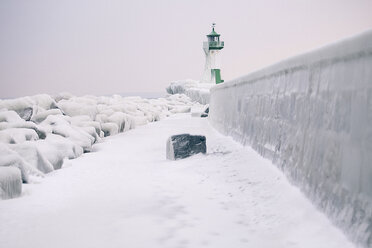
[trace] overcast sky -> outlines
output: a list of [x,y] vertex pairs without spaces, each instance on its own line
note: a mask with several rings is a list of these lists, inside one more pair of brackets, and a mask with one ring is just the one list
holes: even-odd
[[151,0],[145,1],[105,0],[0,0],[0,98],[16,97],[41,93],[55,93],[67,91],[77,95],[89,94],[102,95],[135,92],[162,92],[171,81],[190,78],[200,80],[204,66],[204,56],[202,44],[210,30],[211,22],[217,22],[216,30],[225,42],[225,48],[221,51],[222,65],[221,74],[225,81],[238,77],[283,59],[372,28],[372,0],[366,0],[224,0]]

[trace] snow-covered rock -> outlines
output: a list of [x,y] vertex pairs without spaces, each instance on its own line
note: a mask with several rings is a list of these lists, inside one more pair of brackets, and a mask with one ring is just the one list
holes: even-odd
[[87,115],[88,116],[89,116],[93,121],[98,111],[96,104],[93,100],[89,99],[82,98],[73,98],[69,100],[61,100],[58,102],[58,106],[66,115],[71,116]]
[[0,130],[6,130],[14,128],[20,128],[29,129],[33,129],[37,134],[40,139],[44,139],[46,136],[46,131],[41,127],[32,122],[28,121],[22,121],[24,120],[17,122],[0,122]]
[[35,114],[32,116],[31,121],[36,122],[34,123],[39,123],[43,121],[50,115],[63,115],[62,111],[60,109],[54,108],[56,109],[51,109],[43,111],[39,111]]
[[35,114],[37,108],[41,108],[47,110],[54,108],[58,108],[57,107],[56,103],[52,97],[46,94],[39,94],[41,95],[30,96],[14,99],[0,100],[0,109],[5,109],[14,111],[23,119],[27,121],[31,119],[33,114]]
[[202,104],[206,104],[209,103],[210,99],[210,88],[215,85],[208,83],[202,83],[198,81],[188,79],[186,80],[181,80],[173,82],[166,88],[166,91],[170,94],[183,94],[188,96],[193,101],[198,102]]
[[45,140],[41,140],[37,141],[37,146],[39,150],[52,165],[54,169],[59,169],[62,167],[64,159],[73,159],[78,157],[83,154],[83,148],[72,141],[59,135],[53,134],[49,134]]
[[117,134],[119,132],[119,128],[117,124],[112,122],[107,122],[102,124],[102,130],[104,133],[104,137],[105,137]]
[[14,167],[0,167],[0,199],[8,199],[17,197],[21,195],[22,191],[22,180],[21,173],[19,169]]
[[16,111],[10,110],[11,111],[4,110],[5,111],[0,111],[0,122],[20,122],[24,120],[15,112]]
[[10,149],[9,145],[1,144],[0,142],[0,167],[4,166],[5,167],[11,166],[16,167],[21,171],[22,180],[25,184],[30,182],[30,175],[33,176],[42,176],[42,173],[38,170],[33,167],[27,162],[17,153],[11,149]]
[[34,129],[20,128],[7,128],[9,129],[1,130],[0,133],[0,142],[11,144],[17,144],[22,143],[26,141],[34,141],[39,139],[38,135]]
[[21,144],[15,144],[9,145],[9,148],[16,152],[17,153],[29,164],[34,168],[41,172],[42,173],[48,173],[54,170],[53,166],[44,156],[39,150],[37,146],[38,142],[33,142],[29,141]]

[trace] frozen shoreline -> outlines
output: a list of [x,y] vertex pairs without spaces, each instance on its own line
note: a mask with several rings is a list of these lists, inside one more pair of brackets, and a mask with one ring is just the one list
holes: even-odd
[[92,151],[92,145],[98,143],[105,137],[128,131],[142,125],[159,120],[176,113],[190,112],[192,107],[198,105],[190,100],[187,96],[178,94],[156,99],[146,99],[139,97],[124,97],[117,95],[109,96],[87,96],[77,97],[67,93],[63,93],[54,96],[50,96],[45,94],[5,100],[0,100],[0,167],[13,167],[21,173],[16,173],[4,169],[0,171],[0,200],[18,196],[23,183],[39,182],[47,173],[60,169],[67,160],[76,158],[87,152]]

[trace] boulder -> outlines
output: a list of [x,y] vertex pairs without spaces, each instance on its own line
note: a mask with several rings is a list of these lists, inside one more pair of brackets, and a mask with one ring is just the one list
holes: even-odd
[[17,197],[21,195],[22,191],[22,183],[21,172],[18,168],[14,167],[0,167],[0,199],[8,199]]
[[30,120],[33,114],[33,109],[32,107],[28,107],[26,108],[17,110],[17,113],[23,120],[28,121]]
[[195,154],[202,153],[206,154],[206,137],[201,135],[180,134],[178,135],[174,135],[169,138],[168,137],[167,144],[166,143],[167,148],[166,155],[167,159],[174,160],[186,158]]
[[209,105],[206,105],[206,106],[202,114],[201,115],[202,118],[207,117],[208,117],[209,113]]

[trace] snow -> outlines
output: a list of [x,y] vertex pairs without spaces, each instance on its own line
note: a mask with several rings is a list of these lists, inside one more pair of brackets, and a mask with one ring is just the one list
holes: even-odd
[[218,130],[244,144],[250,145],[263,156],[272,160],[319,207],[355,241],[368,247],[372,247],[372,135],[372,30],[362,34],[284,61],[217,86],[211,89],[210,120]]
[[[231,139],[216,132],[209,124],[207,118],[191,118],[190,114],[179,114],[158,122],[154,122],[120,134],[106,138],[104,142],[93,145],[94,152],[85,154],[63,165],[63,169],[49,173],[40,184],[25,184],[23,196],[9,201],[0,201],[0,238],[2,247],[56,247],[155,247],[211,247],[215,248],[224,247],[310,247],[343,248],[354,247],[336,227],[306,199],[298,189],[290,184],[279,170],[268,160],[264,159],[249,147],[244,147]],[[166,160],[166,141],[169,135],[187,133],[203,135],[207,136],[207,155],[199,154],[186,159],[174,161]]]
[[21,195],[22,189],[22,184],[21,173],[19,169],[14,167],[0,167],[0,199],[8,199],[17,197]]

